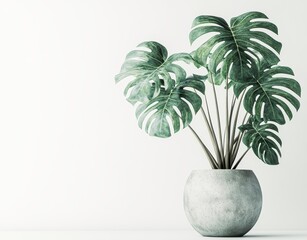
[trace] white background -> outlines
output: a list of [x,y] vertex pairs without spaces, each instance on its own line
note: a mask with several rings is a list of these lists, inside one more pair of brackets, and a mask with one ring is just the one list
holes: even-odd
[[[188,35],[192,21],[196,16],[204,14],[218,15],[228,19],[250,10],[264,11],[279,28],[279,38],[283,42],[282,63],[292,67],[303,89],[301,101],[302,107],[291,122],[281,128],[280,135],[283,140],[283,155],[280,166],[268,166],[249,153],[240,168],[253,169],[262,185],[264,200],[263,211],[255,229],[266,230],[307,230],[306,135],[306,57],[307,51],[306,4],[301,0],[283,1],[212,1],[202,0],[180,1],[170,0],[140,1],[85,1],[61,0],[39,1],[0,1],[0,192],[0,230],[64,230],[143,229],[191,229],[185,217],[182,205],[182,194],[185,181],[192,169],[210,168],[201,148],[187,129],[168,139],[151,138],[139,129],[135,120],[133,107],[125,101],[121,87],[114,84],[114,76],[118,72],[126,54],[142,41],[153,40],[163,43],[171,53],[190,50]],[[197,119],[193,125],[200,130],[204,124]]]

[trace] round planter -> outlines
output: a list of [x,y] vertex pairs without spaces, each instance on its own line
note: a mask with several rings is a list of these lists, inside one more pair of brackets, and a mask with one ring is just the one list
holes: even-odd
[[249,170],[193,170],[186,183],[184,191],[184,207],[187,218],[196,231],[204,236],[225,237],[237,237],[245,235],[256,223],[260,214],[262,206],[262,192],[258,181],[253,171]]

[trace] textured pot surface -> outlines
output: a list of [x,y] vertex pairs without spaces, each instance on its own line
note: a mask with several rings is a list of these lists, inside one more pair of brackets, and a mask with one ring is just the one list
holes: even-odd
[[193,170],[186,183],[184,191],[184,207],[187,218],[196,231],[205,236],[211,236],[230,237],[243,236],[254,226],[258,219],[262,208],[262,192],[258,181],[253,171],[249,170]]

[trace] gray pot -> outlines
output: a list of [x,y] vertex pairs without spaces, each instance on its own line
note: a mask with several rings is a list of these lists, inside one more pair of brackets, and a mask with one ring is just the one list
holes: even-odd
[[187,218],[196,231],[204,236],[225,237],[236,237],[245,235],[256,223],[260,214],[262,206],[262,192],[258,181],[253,171],[249,170],[193,170],[186,183],[184,191],[184,207]]

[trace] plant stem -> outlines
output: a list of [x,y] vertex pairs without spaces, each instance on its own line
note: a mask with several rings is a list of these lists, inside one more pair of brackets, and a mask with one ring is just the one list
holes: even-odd
[[[235,130],[236,132],[238,118],[242,102],[244,94],[245,94],[245,89],[241,96],[239,100],[239,102],[237,108],[237,109],[233,123],[232,129],[231,140],[230,147],[231,145],[231,151],[230,151],[232,154],[233,151],[235,135]],[[231,154],[230,160],[230,165],[232,165],[234,161],[236,156],[232,156]]]
[[[220,118],[218,102],[216,92],[215,87],[212,76],[212,74],[208,69],[208,71],[210,74],[211,81],[213,89],[215,102],[216,111],[218,124],[219,137],[220,143],[220,152],[223,158],[224,154],[224,149],[222,141],[222,134]],[[222,166],[223,164],[222,168],[225,165],[224,160],[225,159],[221,159],[222,161]]]
[[[230,112],[230,118],[229,116],[230,122],[232,121],[232,117],[235,104],[236,100],[235,95],[233,95],[233,96]],[[227,126],[225,126],[225,128],[223,138],[223,146],[225,146],[225,141],[226,135],[225,137],[226,133]]]
[[236,142],[236,144],[234,144],[234,148],[232,152],[233,159],[233,163],[234,161],[237,156],[240,146],[244,133],[242,132],[240,132],[236,138],[238,139]]
[[[233,160],[232,164],[234,162],[239,150],[241,142],[242,142],[242,137],[243,139],[244,132],[239,132],[239,133],[235,139],[239,139],[236,141],[236,145],[235,143],[234,146],[232,153],[233,151],[232,157],[233,155]],[[242,124],[243,126],[246,123],[246,121],[245,123],[247,117],[249,114],[247,111],[243,119]]]
[[208,121],[209,119],[210,126],[214,134],[214,136],[216,136],[213,125],[210,112],[208,103],[207,98],[205,93],[204,95],[205,100],[206,104],[206,106],[208,117]]
[[250,146],[242,155],[238,160],[237,162],[232,169],[236,169],[239,164],[250,149]]
[[230,163],[229,159],[230,155],[229,150],[229,145],[230,135],[229,137],[230,129],[229,113],[228,98],[228,77],[226,80],[226,140],[225,161],[225,165],[226,169],[230,169]]
[[217,163],[214,158],[212,154],[211,154],[209,150],[202,141],[198,135],[193,128],[189,125],[188,126],[189,128],[197,139],[203,148],[208,158],[210,164],[213,169],[218,169],[218,167]]
[[[201,107],[201,111],[205,120],[206,125],[209,132],[209,133],[214,149],[218,163],[218,166],[221,167],[221,156],[219,150],[219,148],[216,137],[213,127],[209,122],[205,112],[203,108],[204,107]],[[211,120],[210,114],[208,109],[208,116],[210,117]],[[206,107],[208,108],[208,106]]]
[[212,122],[210,112],[208,103],[206,95],[205,96],[205,104],[207,109],[208,117],[206,115],[205,111],[202,106],[201,109],[201,110],[205,120],[209,133],[210,133],[211,141],[213,145],[216,156],[218,163],[220,169],[222,165],[222,158],[221,154],[219,150],[219,147],[216,136]]

